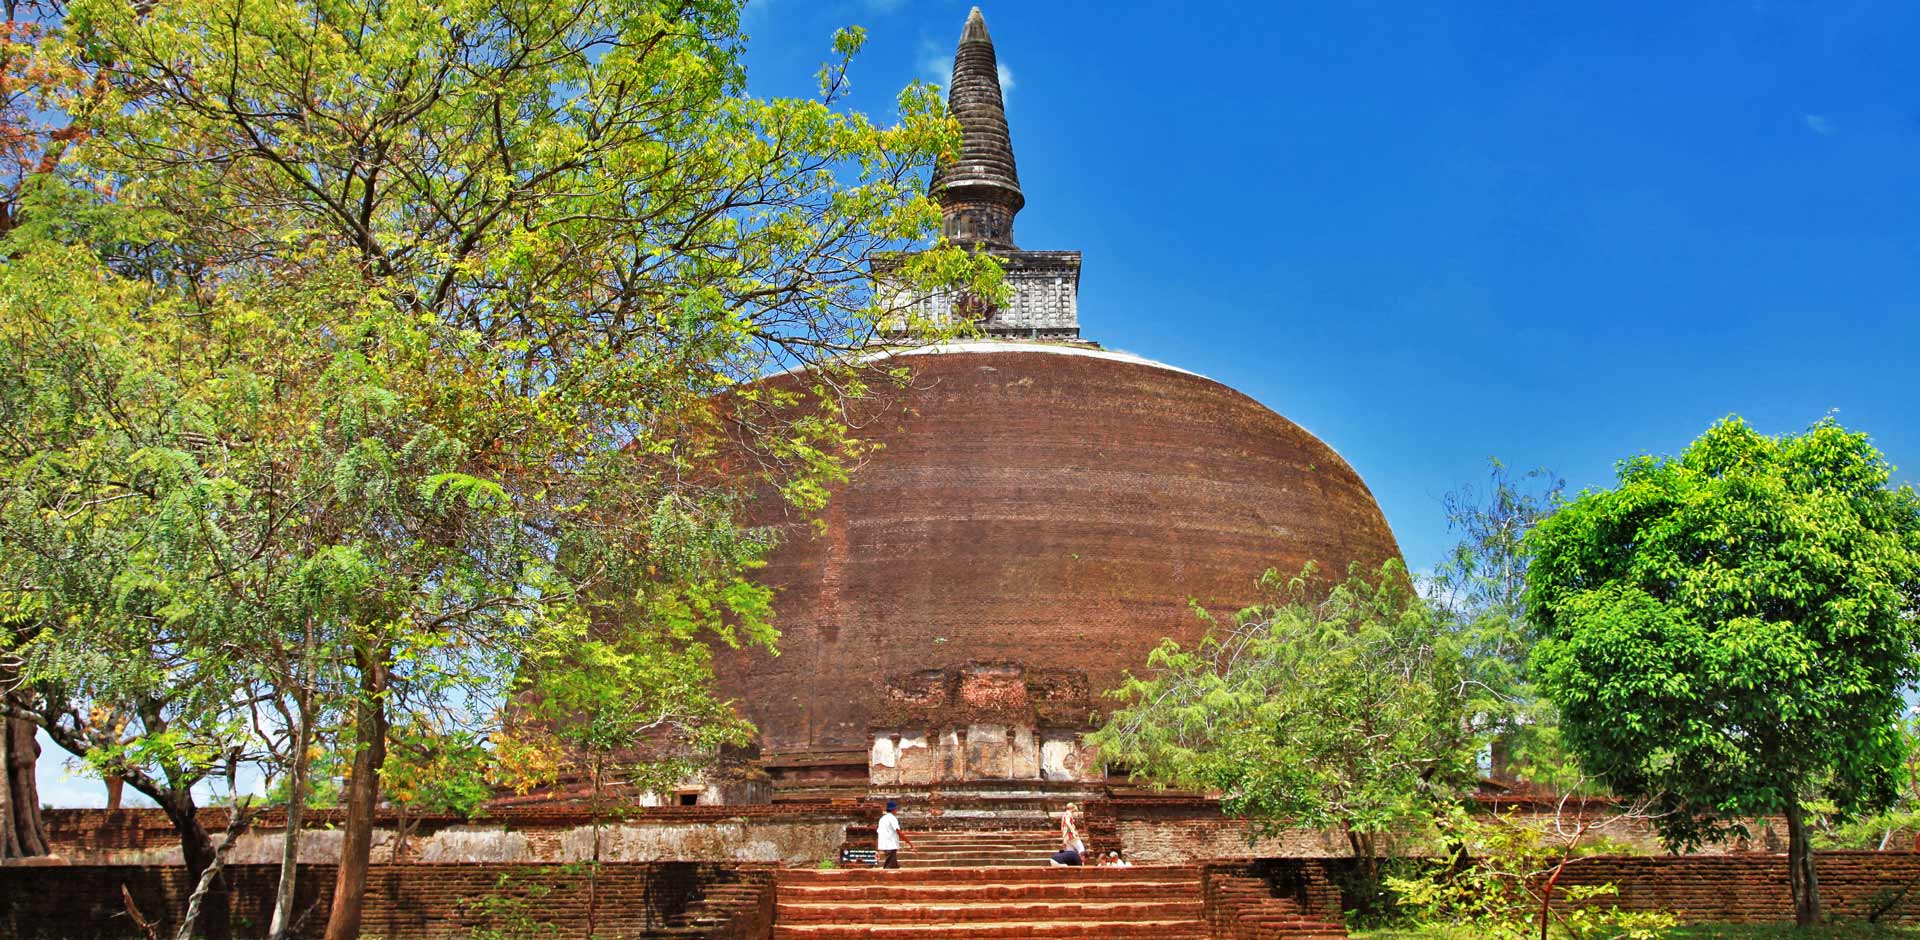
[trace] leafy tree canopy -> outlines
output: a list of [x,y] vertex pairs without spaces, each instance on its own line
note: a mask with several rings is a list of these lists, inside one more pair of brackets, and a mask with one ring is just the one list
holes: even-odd
[[1269,571],[1260,582],[1269,599],[1238,613],[1230,624],[1216,623],[1195,605],[1209,629],[1203,641],[1188,649],[1169,639],[1151,653],[1143,676],[1129,676],[1114,694],[1124,703],[1091,738],[1106,758],[1151,781],[1221,792],[1225,812],[1252,819],[1258,828],[1337,827],[1346,833],[1357,856],[1373,860],[1391,834],[1426,828],[1441,805],[1456,798],[1472,781],[1477,736],[1471,724],[1470,687],[1458,644],[1414,593],[1397,561],[1370,575],[1357,571],[1330,589],[1314,582],[1312,569],[1286,580]]
[[1559,505],[1565,482],[1543,467],[1517,474],[1495,458],[1485,487],[1463,485],[1442,498],[1449,529],[1460,537],[1453,550],[1422,587],[1459,638],[1479,694],[1475,704],[1492,734],[1490,771],[1496,778],[1508,775],[1565,790],[1578,789],[1582,780],[1559,741],[1556,713],[1538,691],[1528,663],[1536,632],[1526,618],[1524,602],[1525,579],[1531,556],[1525,536]]
[[1528,576],[1528,614],[1544,636],[1534,651],[1543,687],[1563,714],[1563,734],[1584,765],[1620,794],[1655,798],[1661,835],[1674,847],[1688,847],[1729,834],[1748,816],[1785,813],[1789,821],[1797,897],[1803,898],[1802,921],[1818,913],[1801,807],[1818,792],[1844,817],[1885,807],[1894,799],[1903,768],[1902,695],[1920,671],[1920,500],[1910,488],[1889,486],[1891,468],[1866,438],[1827,418],[1801,434],[1769,438],[1734,417],[1715,425],[1677,458],[1641,457],[1622,463],[1615,489],[1585,492],[1528,536],[1535,555]]
[[[777,533],[743,526],[745,500],[766,494],[812,513],[859,449],[840,408],[878,375],[851,358],[893,314],[867,274],[875,252],[919,246],[939,231],[923,174],[958,138],[931,86],[909,86],[886,124],[839,106],[860,30],[837,34],[815,98],[762,99],[746,92],[738,0],[250,1],[235,3],[78,0],[47,14],[34,53],[79,75],[50,84],[34,108],[75,118],[60,162],[18,184],[0,267],[0,594],[24,682],[15,710],[60,728],[81,751],[109,746],[75,721],[102,703],[140,740],[105,756],[161,782],[235,760],[305,761],[331,732],[349,755],[347,840],[330,937],[350,936],[386,745],[427,734],[477,742],[528,665],[579,647],[597,623],[648,634],[595,660],[673,671],[644,690],[705,688],[704,642],[772,644],[777,632],[751,573]],[[908,287],[998,291],[992,261],[945,247],[909,256],[894,274]],[[669,703],[681,727],[722,721],[720,704],[690,693]],[[790,394],[749,382],[784,367],[807,370]],[[413,772],[440,765],[444,752],[406,761],[408,794],[433,789]]]

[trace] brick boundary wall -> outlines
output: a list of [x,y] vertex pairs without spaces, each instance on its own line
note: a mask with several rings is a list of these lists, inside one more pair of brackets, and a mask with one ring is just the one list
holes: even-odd
[[[1559,881],[1560,886],[1615,884],[1618,896],[1598,899],[1601,906],[1614,905],[1629,911],[1669,910],[1685,921],[1751,924],[1791,921],[1792,914],[1785,856],[1753,854],[1712,856],[1592,856],[1571,861]],[[1882,923],[1920,923],[1920,852],[1829,851],[1816,853],[1816,871],[1825,914],[1830,918],[1863,919],[1904,890],[1908,893],[1881,916]]]
[[[366,936],[400,940],[468,940],[476,927],[492,927],[512,934],[515,920],[553,925],[556,939],[585,936],[587,885],[583,874],[558,865],[406,864],[370,868],[363,929]],[[774,907],[773,866],[675,862],[604,864],[598,886],[597,935],[628,938],[707,937],[716,940],[767,940],[771,935]],[[0,866],[0,935],[10,940],[143,940],[122,905],[121,886],[125,887],[144,916],[161,924],[161,936],[171,936],[192,891],[184,869],[177,866]],[[233,890],[231,920],[236,938],[263,936],[270,920],[279,867],[244,864],[227,869]],[[302,865],[295,908],[309,912],[295,935],[300,940],[322,937],[336,866]]]
[[[1598,899],[1598,904],[1630,911],[1668,911],[1689,923],[1767,924],[1791,922],[1792,914],[1784,855],[1747,854],[1708,856],[1590,856],[1569,862],[1558,887],[1614,884],[1619,894]],[[1344,936],[1342,910],[1351,907],[1339,890],[1352,860],[1332,858],[1269,858],[1217,862],[1203,866],[1203,910],[1215,940],[1279,940]],[[1920,924],[1920,852],[1833,851],[1816,853],[1816,866],[1825,915],[1834,920],[1862,920],[1884,908],[1879,919],[1885,923]]]
[[[61,856],[103,850],[167,850],[179,848],[178,834],[164,813],[156,808],[103,809],[53,808],[42,810],[52,850]],[[877,810],[857,802],[823,802],[809,803],[645,807],[623,814],[603,813],[602,822],[610,826],[625,822],[656,824],[684,824],[745,820],[753,822],[813,821],[877,816]],[[413,835],[426,836],[451,827],[493,827],[520,830],[563,830],[592,825],[593,817],[586,809],[571,807],[516,807],[490,810],[474,819],[456,815],[410,815],[406,821]],[[322,830],[337,827],[345,821],[342,809],[310,810],[303,826],[307,830]],[[204,807],[197,810],[200,823],[216,837],[225,829],[230,817],[226,807]],[[258,814],[252,827],[258,832],[285,829],[285,810],[269,810]],[[401,818],[389,809],[375,814],[375,828],[396,828]]]

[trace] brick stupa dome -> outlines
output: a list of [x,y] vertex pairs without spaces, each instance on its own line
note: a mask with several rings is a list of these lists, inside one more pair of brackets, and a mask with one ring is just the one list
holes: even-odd
[[768,757],[866,748],[887,707],[887,683],[916,673],[987,662],[1084,673],[1094,703],[1165,636],[1191,642],[1202,630],[1187,599],[1226,614],[1256,600],[1255,579],[1268,568],[1291,573],[1311,561],[1330,572],[1400,557],[1394,537],[1362,479],[1331,448],[1294,423],[1239,392],[1196,374],[1126,354],[1059,344],[983,341],[932,348],[895,359],[912,372],[911,392],[866,419],[861,435],[882,445],[832,497],[819,535],[800,530],[774,551],[760,579],[776,588],[780,655],[730,653],[719,656],[721,687],[757,726]]
[[[879,296],[929,322],[966,318],[987,338],[917,350],[887,362],[912,374],[904,396],[862,403],[856,434],[881,445],[831,498],[820,534],[794,527],[759,574],[774,590],[780,654],[730,650],[715,657],[720,689],[759,729],[762,758],[778,789],[830,781],[885,786],[996,779],[1094,783],[1102,772],[1081,736],[1112,701],[1101,697],[1167,636],[1191,643],[1202,632],[1189,598],[1224,616],[1257,600],[1256,580],[1269,568],[1293,574],[1311,561],[1332,575],[1399,557],[1394,537],[1361,478],[1328,445],[1244,394],[1185,370],[1098,348],[1081,338],[1078,314],[1079,252],[1021,250],[1013,238],[1013,218],[1024,206],[990,36],[976,7],[960,36],[948,98],[964,144],[929,180],[951,242],[989,252],[1004,266],[1009,298],[997,308],[949,294],[888,293],[888,258],[874,262]],[[759,523],[781,523],[770,500]]]

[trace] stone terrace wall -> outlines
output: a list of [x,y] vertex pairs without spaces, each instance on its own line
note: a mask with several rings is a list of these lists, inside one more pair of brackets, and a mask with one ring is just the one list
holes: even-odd
[[[469,940],[475,927],[489,927],[508,934],[579,938],[585,936],[586,880],[576,871],[552,865],[411,864],[370,869],[363,934],[393,940]],[[724,940],[763,940],[771,935],[774,899],[771,866],[726,866],[707,863],[610,863],[599,878],[596,931],[602,937],[653,938],[701,936]],[[192,890],[183,868],[175,866],[0,866],[0,935],[12,940],[139,940],[141,935],[125,912],[120,889],[124,885],[145,918],[161,923],[161,936],[171,936]],[[279,874],[276,866],[246,864],[228,869],[234,887],[231,921],[237,938],[264,935]],[[311,911],[296,936],[304,940],[322,937],[332,892],[334,865],[302,866],[296,905]],[[700,930],[683,925],[692,917],[717,917],[723,923]],[[528,923],[552,924],[554,933],[528,932]]]
[[[601,857],[610,861],[690,860],[806,864],[837,856],[849,822],[878,815],[856,804],[648,807],[625,819],[604,820]],[[556,808],[537,811],[515,810],[472,821],[457,817],[415,817],[408,822],[409,836],[397,860],[399,817],[384,813],[376,819],[373,862],[424,862],[533,863],[579,861],[592,857],[591,819],[582,809]],[[74,864],[151,865],[181,864],[177,835],[158,809],[104,810],[63,809],[45,812],[53,853]],[[237,844],[230,859],[233,864],[270,864],[279,861],[283,814],[265,814]],[[302,836],[301,861],[315,865],[338,862],[340,837],[338,813],[316,813]],[[218,838],[229,817],[223,808],[201,809],[202,824]]]
[[[1592,856],[1572,861],[1559,880],[1559,888],[1613,883],[1619,894],[1599,902],[1631,911],[1669,911],[1688,923],[1765,924],[1791,922],[1792,912],[1784,854],[1746,854],[1709,856]],[[1344,859],[1276,858],[1208,864],[1204,869],[1207,915],[1220,937],[1242,940],[1321,935],[1303,927],[1300,918],[1339,923],[1339,911],[1353,905],[1341,897],[1339,887],[1349,876],[1350,862]],[[1878,913],[1882,923],[1920,924],[1920,852],[1817,852],[1816,863],[1824,909],[1829,918],[1859,920]]]
[[[1182,864],[1223,859],[1281,858],[1341,858],[1351,856],[1351,848],[1336,830],[1292,829],[1256,840],[1249,840],[1250,827],[1243,821],[1222,815],[1217,801],[1189,796],[1142,797],[1115,797],[1104,809],[1111,812],[1115,834],[1130,858],[1144,864]],[[1773,820],[1755,820],[1749,827],[1755,837],[1705,847],[1700,854],[1744,853],[1755,850],[1785,851],[1784,826]],[[1596,828],[1593,833],[1634,851],[1659,854],[1665,851],[1645,821],[1629,821]],[[1489,801],[1483,808],[1489,812],[1512,811],[1543,826],[1552,824],[1554,805],[1500,804]]]
[[[1602,904],[1616,904],[1624,910],[1670,910],[1686,922],[1771,923],[1792,920],[1785,855],[1684,856],[1683,857],[1595,856],[1572,861],[1558,882],[1563,886],[1612,883],[1620,890],[1617,897]],[[1816,869],[1824,909],[1829,917],[1862,919],[1906,890],[1908,894],[1881,917],[1882,922],[1920,923],[1920,853],[1906,852],[1816,852]]]

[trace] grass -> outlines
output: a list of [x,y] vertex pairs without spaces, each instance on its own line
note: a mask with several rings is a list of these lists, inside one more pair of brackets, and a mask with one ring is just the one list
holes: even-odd
[[[1663,935],[1670,940],[1920,940],[1920,927],[1908,926],[1873,925],[1855,921],[1822,925],[1809,931],[1797,931],[1790,925],[1749,925],[1697,924],[1678,927]],[[1350,935],[1357,940],[1486,940],[1483,936],[1471,930],[1441,925],[1429,927],[1405,927],[1353,930]]]
[[1878,925],[1857,921],[1843,921],[1819,926],[1807,931],[1797,931],[1790,925],[1736,925],[1714,924],[1685,925],[1670,932],[1668,936],[1674,940],[1883,940],[1909,940],[1920,937],[1920,928],[1910,926]]

